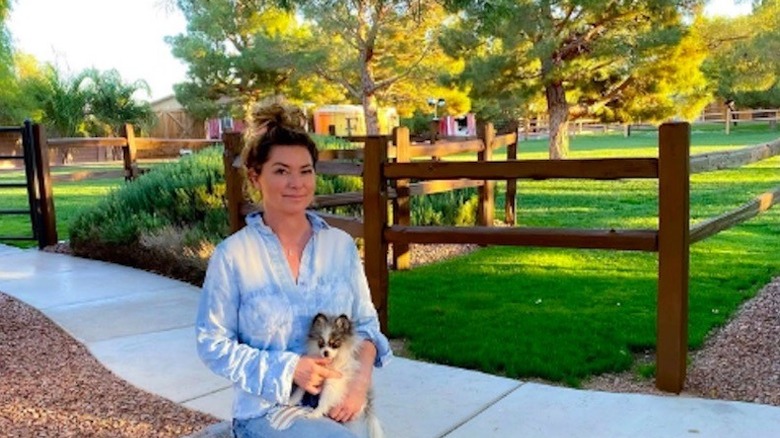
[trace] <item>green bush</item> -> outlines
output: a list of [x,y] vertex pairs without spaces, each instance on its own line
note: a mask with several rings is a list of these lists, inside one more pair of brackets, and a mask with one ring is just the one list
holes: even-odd
[[202,282],[208,260],[216,243],[228,235],[229,229],[225,199],[225,186],[221,147],[214,147],[171,163],[164,164],[113,191],[99,203],[79,213],[70,225],[70,246],[76,255],[114,262],[151,270],[198,285]]
[[419,110],[415,110],[414,114],[408,118],[402,118],[400,121],[400,125],[408,128],[410,132],[410,135],[415,136],[429,134],[431,129],[432,114],[423,112]]
[[316,134],[312,134],[312,137],[320,150],[345,149],[350,149],[354,147],[351,143],[341,138],[327,135]]
[[422,196],[411,197],[411,223],[418,226],[439,225],[474,225],[476,221],[476,215],[478,203],[478,197],[476,188],[467,188],[453,191]]
[[221,148],[214,147],[193,155],[184,157],[177,162],[165,164],[112,192],[101,202],[92,208],[81,212],[74,220],[70,230],[71,244],[77,246],[81,243],[97,241],[114,244],[129,244],[138,242],[142,234],[168,226],[184,229],[193,235],[210,236],[217,240],[227,234],[227,214],[224,201],[225,187]]

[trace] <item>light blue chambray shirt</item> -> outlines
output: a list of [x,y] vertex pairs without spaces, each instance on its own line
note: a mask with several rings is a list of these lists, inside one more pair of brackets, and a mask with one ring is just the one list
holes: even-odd
[[297,285],[284,256],[280,241],[257,212],[247,216],[247,226],[219,244],[211,257],[204,283],[196,321],[197,350],[200,357],[211,370],[233,382],[234,390],[233,418],[244,419],[265,415],[271,408],[288,403],[293,384],[293,374],[299,359],[306,349],[306,340],[311,321],[317,313],[345,314],[354,322],[358,335],[373,342],[377,349],[376,367],[382,367],[392,356],[387,338],[380,332],[377,314],[372,302],[363,267],[352,238],[340,229],[330,227],[316,214],[306,212],[314,233],[303,251]]

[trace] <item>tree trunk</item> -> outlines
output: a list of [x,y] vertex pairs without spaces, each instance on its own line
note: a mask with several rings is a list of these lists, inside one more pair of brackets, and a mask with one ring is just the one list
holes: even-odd
[[550,159],[563,159],[567,157],[569,150],[568,125],[569,107],[567,102],[563,85],[560,81],[546,85],[546,93],[548,113],[550,118],[549,125],[549,149]]
[[379,135],[378,113],[376,97],[374,93],[374,81],[367,61],[363,67],[363,71],[361,80],[362,90],[362,103],[364,111],[364,116],[366,127],[366,135]]
[[366,135],[378,135],[379,131],[378,114],[376,98],[373,94],[369,95],[364,94],[362,103],[363,105],[366,128]]

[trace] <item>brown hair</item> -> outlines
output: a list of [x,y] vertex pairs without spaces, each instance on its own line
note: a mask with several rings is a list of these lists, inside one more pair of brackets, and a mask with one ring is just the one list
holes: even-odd
[[262,165],[267,161],[272,149],[278,146],[300,146],[305,147],[311,156],[313,165],[316,165],[318,158],[318,152],[316,144],[305,130],[305,116],[300,108],[287,104],[279,99],[261,102],[253,107],[250,114],[250,123],[245,135],[245,144],[242,154],[242,163],[246,172],[260,173]]

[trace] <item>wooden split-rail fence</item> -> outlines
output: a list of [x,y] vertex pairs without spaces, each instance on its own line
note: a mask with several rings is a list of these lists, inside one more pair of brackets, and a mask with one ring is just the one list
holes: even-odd
[[[362,200],[364,216],[362,220],[326,217],[332,225],[344,227],[353,235],[364,238],[364,264],[374,303],[378,311],[382,328],[387,330],[388,312],[388,248],[411,244],[441,244],[448,243],[644,251],[658,253],[656,386],[663,391],[679,393],[685,381],[688,338],[689,249],[691,245],[747,220],[770,208],[780,200],[780,186],[751,200],[740,207],[690,226],[690,174],[739,167],[780,154],[780,140],[734,151],[690,155],[690,125],[686,123],[666,123],[659,127],[659,154],[657,158],[619,158],[552,160],[516,160],[517,136],[491,137],[490,128],[484,129],[481,140],[467,140],[461,147],[480,150],[481,161],[465,162],[449,162],[438,160],[414,161],[412,157],[436,155],[436,145],[406,145],[403,131],[399,130],[392,136],[372,136],[359,139],[365,143],[362,151],[324,151],[324,158],[345,157],[362,160],[360,165],[353,163],[353,174],[363,174],[363,195],[350,194],[353,201]],[[629,178],[658,179],[658,229],[611,229],[607,230],[513,227],[490,227],[492,196],[489,181],[506,180],[513,191],[507,194],[507,204],[514,210],[514,184],[517,179],[548,179],[553,178],[608,180]],[[394,202],[393,212],[403,215],[410,197],[427,189],[411,189],[435,181],[458,181],[460,185],[469,181],[480,181],[481,195],[485,197],[481,222],[475,227],[412,226],[402,218],[391,218],[388,212],[388,202]],[[232,228],[237,230],[243,223],[241,180],[234,166],[235,152],[240,146],[240,138],[225,139],[226,151],[225,163],[228,182]],[[490,152],[496,144],[511,145],[516,145],[506,161],[490,161]],[[440,151],[457,150],[459,146],[444,143],[438,146]],[[413,179],[423,181],[417,185],[407,183]]]

